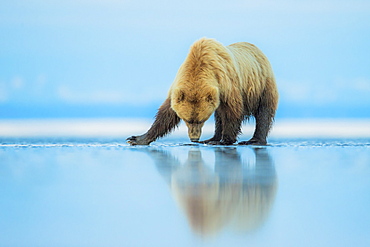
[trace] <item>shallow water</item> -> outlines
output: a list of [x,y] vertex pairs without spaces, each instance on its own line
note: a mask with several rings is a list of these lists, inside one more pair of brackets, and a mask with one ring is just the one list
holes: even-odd
[[133,147],[126,144],[124,139],[76,139],[60,138],[56,139],[22,138],[20,139],[0,139],[0,246],[313,246],[370,246],[370,139],[280,139],[270,140],[270,145],[265,147],[235,146],[223,147],[191,144],[185,139],[165,139],[148,146]]

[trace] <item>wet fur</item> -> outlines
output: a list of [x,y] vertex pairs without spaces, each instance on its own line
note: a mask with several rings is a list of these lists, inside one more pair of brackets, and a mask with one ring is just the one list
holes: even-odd
[[212,39],[203,38],[193,44],[186,59],[180,68],[170,89],[166,100],[159,109],[154,123],[145,135],[128,137],[128,142],[134,145],[147,145],[172,131],[182,119],[189,125],[204,123],[214,112],[215,116],[215,135],[202,143],[227,145],[235,143],[241,131],[242,122],[252,116],[256,118],[256,128],[252,139],[246,142],[242,142],[238,144],[246,144],[265,145],[267,136],[273,122],[278,102],[278,94],[272,69],[269,62],[263,53],[255,46],[246,42],[236,43],[225,47],[220,43]]

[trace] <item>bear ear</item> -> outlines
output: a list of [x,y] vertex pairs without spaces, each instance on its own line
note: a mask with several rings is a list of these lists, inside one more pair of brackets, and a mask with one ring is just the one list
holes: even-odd
[[206,96],[206,101],[208,102],[212,102],[214,99],[213,95],[210,93]]
[[177,93],[176,97],[177,95],[176,99],[179,104],[181,102],[184,101],[185,97],[185,95],[184,91],[180,90],[179,89]]

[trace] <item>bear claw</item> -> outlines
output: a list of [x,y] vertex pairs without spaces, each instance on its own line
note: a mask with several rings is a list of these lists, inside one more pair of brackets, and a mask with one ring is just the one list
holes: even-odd
[[136,136],[132,136],[126,139],[127,143],[129,143],[131,145],[136,145]]
[[145,135],[141,135],[143,136],[132,136],[126,139],[127,143],[129,143],[129,144],[134,146],[135,145],[148,145],[151,143],[145,139]]

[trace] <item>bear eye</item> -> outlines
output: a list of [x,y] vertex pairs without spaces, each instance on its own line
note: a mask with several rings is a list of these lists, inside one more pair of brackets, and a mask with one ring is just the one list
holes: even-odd
[[184,121],[190,124],[201,124],[205,121],[200,121],[192,120],[186,121],[186,120]]

